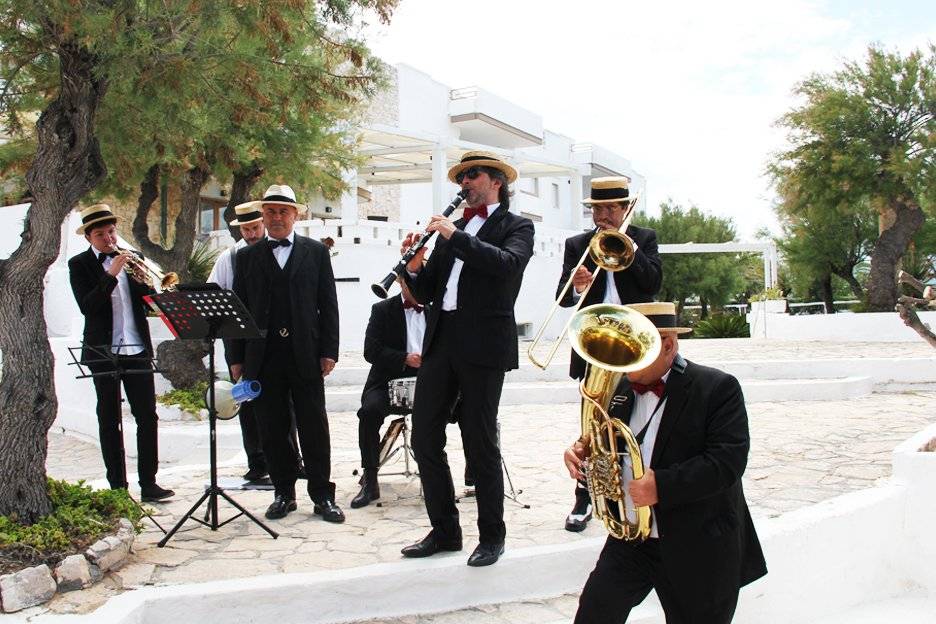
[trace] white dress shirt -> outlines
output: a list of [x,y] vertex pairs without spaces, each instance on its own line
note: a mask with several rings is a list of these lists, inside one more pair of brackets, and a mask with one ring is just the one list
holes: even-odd
[[[126,271],[121,270],[117,276],[118,285],[111,291],[112,319],[112,352],[121,355],[136,355],[144,351],[143,340],[138,329],[133,315],[132,298]],[[102,264],[105,272],[112,266],[113,259],[106,256]],[[99,260],[102,253],[92,247],[96,256]],[[127,347],[121,345],[136,345]]]
[[[289,240],[290,244],[289,246],[279,246],[273,249],[273,254],[280,268],[284,268],[286,263],[287,263],[295,242],[294,240],[295,236],[295,232],[291,232],[285,240]],[[267,235],[265,240],[277,240],[279,239],[274,239]]]
[[[650,464],[660,423],[667,399],[665,392],[661,400],[652,391],[641,394],[634,392],[635,403],[629,426],[635,437],[647,425],[646,431],[640,447],[644,468],[652,467]],[[657,527],[655,512],[651,506],[651,528],[650,537],[656,538],[660,536]],[[627,469],[625,475],[629,475],[631,466],[629,455],[624,455],[624,462]],[[626,506],[629,511],[634,508],[634,504],[629,494],[626,494]],[[628,517],[631,522],[636,521],[636,515],[629,512]],[[665,383],[670,375],[670,370],[661,378]],[[630,479],[625,485],[625,492],[629,490]]]
[[[405,307],[404,311],[406,326],[406,335],[407,353],[421,354],[426,325],[426,317],[427,313],[425,309],[421,312],[416,312],[413,308],[406,309]],[[401,293],[401,299],[405,302]]]
[[[455,258],[443,298],[442,305],[442,311],[451,311],[457,309],[457,300],[458,284],[464,263],[462,259]],[[488,219],[476,214],[465,226],[463,231],[474,237]],[[487,206],[487,214],[490,215],[499,207],[499,203],[495,203]]]
[[224,289],[229,290],[233,287],[234,271],[233,261],[237,251],[247,246],[246,240],[241,239],[232,247],[227,248],[219,255],[213,268],[208,278],[207,282],[212,283],[216,283]]

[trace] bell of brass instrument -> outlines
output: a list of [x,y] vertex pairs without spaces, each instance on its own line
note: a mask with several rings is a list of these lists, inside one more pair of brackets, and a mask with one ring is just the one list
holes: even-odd
[[[582,441],[588,445],[586,480],[593,503],[593,514],[600,519],[611,536],[624,540],[644,540],[650,535],[651,514],[649,506],[640,506],[627,510],[625,494],[628,480],[643,477],[644,469],[640,448],[631,429],[620,420],[607,414],[610,402],[623,375],[628,372],[645,368],[658,357],[661,347],[661,336],[650,320],[628,307],[610,304],[597,304],[581,309],[570,318],[567,329],[571,346],[588,365],[586,375],[580,385],[580,393],[583,398],[581,412]],[[631,476],[623,475],[621,452],[626,452],[630,459]]]
[[627,269],[633,262],[635,255],[634,241],[625,233],[630,223],[640,194],[638,193],[628,200],[629,211],[618,230],[601,230],[597,228],[580,260],[572,269],[564,286],[540,327],[527,351],[529,360],[538,367],[545,370],[553,358],[562,340],[563,334],[559,335],[543,361],[538,360],[535,355],[535,351],[545,331],[560,305],[568,290],[572,285],[574,276],[579,267],[590,257],[597,267],[592,276],[592,280],[580,296],[577,303],[573,308],[573,313],[579,309],[600,274],[601,269],[611,272],[615,272]]
[[131,250],[117,247],[117,251],[128,259],[124,269],[131,278],[153,289],[157,288],[161,291],[173,291],[180,280],[176,272],[162,273],[155,265],[140,257]]

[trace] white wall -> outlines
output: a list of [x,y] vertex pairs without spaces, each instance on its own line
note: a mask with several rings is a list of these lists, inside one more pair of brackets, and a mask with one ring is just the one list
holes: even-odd
[[[756,329],[757,335],[776,340],[810,340],[876,342],[917,342],[923,340],[915,331],[904,325],[895,311],[887,313],[864,313],[860,314],[846,313],[808,315],[762,314],[753,319],[752,334]],[[936,329],[936,312],[919,312],[920,319],[931,328]]]

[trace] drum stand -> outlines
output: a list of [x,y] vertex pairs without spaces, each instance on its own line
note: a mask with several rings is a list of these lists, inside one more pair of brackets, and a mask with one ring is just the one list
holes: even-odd
[[[378,466],[378,475],[391,476],[401,475],[410,478],[419,476],[418,471],[411,469],[411,459],[415,464],[415,457],[410,442],[410,432],[411,426],[406,421],[409,413],[392,420],[381,442],[381,456]],[[404,461],[404,470],[399,472],[381,473],[380,469],[401,451]],[[402,438],[401,444],[396,445],[397,440]]]
[[[530,505],[522,502],[518,497],[523,493],[523,489],[515,489],[506,462],[501,452],[501,462],[507,486],[504,492],[504,498],[512,501],[519,505],[524,509],[530,509]],[[456,499],[456,503],[460,502],[461,498],[470,498],[475,496],[475,489],[466,487],[463,496]],[[498,421],[497,426],[497,438],[498,446],[500,449],[500,424]]]

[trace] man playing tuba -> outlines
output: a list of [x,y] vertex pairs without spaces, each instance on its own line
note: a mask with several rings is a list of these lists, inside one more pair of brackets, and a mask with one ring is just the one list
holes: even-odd
[[[659,355],[644,368],[627,373],[611,402],[610,415],[623,421],[634,432],[647,471],[624,486],[634,506],[651,506],[651,530],[648,539],[627,541],[609,537],[580,596],[575,624],[621,624],[632,610],[655,588],[668,622],[703,622],[714,624],[731,622],[741,587],[766,574],[766,565],[743,492],[741,480],[748,457],[750,441],[744,398],[738,381],[727,373],[687,361],[678,354],[678,334],[691,330],[677,326],[674,303],[639,303],[628,307],[652,320],[662,337]],[[582,480],[591,440],[580,439],[565,451],[564,460],[571,477]]]

